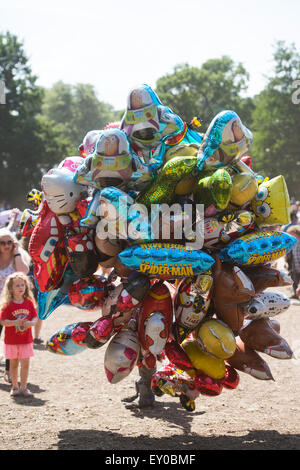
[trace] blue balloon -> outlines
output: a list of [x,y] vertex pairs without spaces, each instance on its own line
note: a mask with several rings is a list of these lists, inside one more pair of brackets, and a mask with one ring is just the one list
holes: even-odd
[[67,325],[62,328],[58,332],[51,336],[47,343],[47,349],[51,352],[58,354],[65,355],[74,355],[82,352],[87,349],[87,345],[85,341],[86,334],[89,328],[92,324],[92,322],[79,322],[73,324]]
[[[233,110],[224,110],[216,115],[210,124],[204,136],[199,149],[197,168],[201,171],[207,167],[212,167],[217,168],[227,166],[240,158],[248,149],[252,142],[253,137],[251,132],[242,124],[238,115]],[[232,126],[234,121],[238,122],[243,136],[240,141],[234,142],[234,137],[232,134]],[[223,153],[223,157],[222,159],[217,151],[221,149]]]
[[275,260],[283,256],[291,250],[297,241],[297,239],[285,232],[267,231],[256,231],[258,232],[253,232],[233,241],[221,250],[219,255],[220,259],[226,262],[230,262],[242,265],[251,265],[264,264]]
[[156,173],[162,166],[164,161],[163,158],[167,149],[180,142],[190,143],[195,142],[200,144],[202,137],[199,133],[189,128],[183,120],[168,107],[163,104],[158,96],[152,88],[146,84],[143,84],[130,91],[128,98],[127,108],[123,116],[120,126],[126,133],[132,145],[142,151],[144,159],[148,163],[152,172]]
[[47,292],[42,292],[39,288],[36,281],[35,283],[37,290],[38,315],[41,320],[44,320],[50,316],[52,312],[62,305],[71,305],[69,298],[68,293],[69,288],[75,280],[78,280],[78,278],[74,273],[70,267],[68,266],[64,275],[63,285],[59,288],[51,290]]
[[141,272],[152,277],[160,279],[171,279],[189,277],[206,271],[211,268],[215,261],[210,255],[200,250],[194,250],[182,245],[167,243],[150,243],[132,246],[122,251],[118,256],[123,265],[138,272]]

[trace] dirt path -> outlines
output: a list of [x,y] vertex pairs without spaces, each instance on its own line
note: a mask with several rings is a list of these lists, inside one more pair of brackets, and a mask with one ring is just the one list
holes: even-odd
[[[300,305],[293,305],[284,313],[276,317],[281,325],[281,334],[288,342],[298,359],[278,360],[264,355],[276,381],[260,381],[240,372],[240,384],[235,391],[224,390],[219,397],[198,397],[195,412],[189,413],[181,407],[179,400],[165,395],[157,399],[154,409],[142,410],[122,403],[121,399],[134,394],[134,381],[139,376],[136,369],[122,382],[116,385],[109,385],[104,372],[103,365],[105,346],[97,350],[87,350],[76,356],[64,357],[47,352],[43,346],[37,346],[31,365],[29,389],[36,395],[34,399],[10,399],[9,392],[10,386],[0,378],[0,403],[1,411],[0,450],[70,450],[74,449],[91,450],[97,449],[112,450],[177,450],[184,451],[211,449],[223,450],[270,449],[300,449]],[[61,307],[43,323],[42,336],[45,341],[63,326],[78,321],[92,321],[98,317],[95,313],[82,311],[69,307]],[[1,364],[0,373],[2,378],[5,367]]]

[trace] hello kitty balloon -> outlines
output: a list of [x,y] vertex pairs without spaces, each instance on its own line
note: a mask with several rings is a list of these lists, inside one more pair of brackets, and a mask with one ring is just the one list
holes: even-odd
[[41,182],[42,189],[46,200],[51,211],[58,215],[70,213],[76,209],[77,202],[81,199],[86,190],[84,186],[73,181],[74,173],[64,166],[60,168],[55,168],[50,170],[47,174],[43,175]]

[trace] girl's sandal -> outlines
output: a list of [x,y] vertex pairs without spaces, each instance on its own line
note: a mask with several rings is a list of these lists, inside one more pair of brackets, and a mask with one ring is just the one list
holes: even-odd
[[4,381],[8,383],[9,383],[13,382],[11,381],[11,377],[8,371],[5,371],[4,376]]
[[23,389],[25,390],[20,390],[20,395],[24,396],[22,397],[30,398],[34,397],[33,393],[28,390],[29,389]]
[[20,390],[18,389],[14,389],[12,388],[10,392],[10,396],[13,397],[19,396],[20,394]]

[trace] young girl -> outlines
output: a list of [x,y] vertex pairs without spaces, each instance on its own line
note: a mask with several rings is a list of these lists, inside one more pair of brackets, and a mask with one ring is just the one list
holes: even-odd
[[[0,322],[5,328],[4,345],[5,357],[10,360],[10,372],[12,384],[12,388],[10,394],[13,397],[20,395],[27,397],[33,397],[33,395],[27,388],[30,358],[34,355],[33,348],[33,339],[31,327],[35,325],[38,319],[36,310],[34,297],[32,293],[29,278],[21,272],[16,272],[7,277],[5,282],[0,301]],[[20,363],[20,389],[18,383],[18,371]]]

